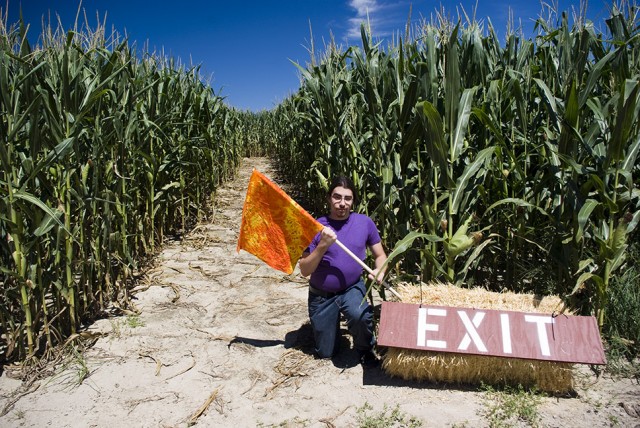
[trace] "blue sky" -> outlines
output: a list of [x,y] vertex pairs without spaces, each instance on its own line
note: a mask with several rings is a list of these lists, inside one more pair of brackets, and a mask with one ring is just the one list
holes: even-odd
[[[109,30],[113,29],[125,36],[141,50],[146,43],[150,51],[156,51],[181,60],[184,65],[200,64],[202,74],[217,94],[224,96],[227,104],[242,110],[258,111],[272,108],[297,90],[299,83],[298,71],[291,60],[304,66],[310,61],[311,29],[316,50],[321,52],[331,36],[342,46],[360,45],[359,28],[362,21],[369,19],[374,37],[381,39],[404,30],[411,7],[413,23],[425,18],[429,20],[442,8],[451,19],[457,19],[462,7],[470,17],[477,3],[476,19],[486,22],[489,18],[500,36],[504,36],[510,11],[526,33],[533,30],[533,21],[544,10],[538,0],[456,1],[318,0],[273,0],[269,1],[199,0],[148,1],[130,0],[83,0],[81,4],[90,26],[95,28],[99,16]],[[42,19],[57,23],[58,15],[65,29],[73,27],[80,0],[0,0],[3,16],[8,10],[8,24],[17,22],[20,6],[26,23],[30,24],[30,40],[35,41],[40,33]],[[587,16],[599,26],[607,16],[611,1],[590,0]],[[579,10],[580,1],[549,0],[561,10]]]

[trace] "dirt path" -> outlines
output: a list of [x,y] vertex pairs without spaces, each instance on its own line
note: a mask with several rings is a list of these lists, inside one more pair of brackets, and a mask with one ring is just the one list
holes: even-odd
[[[312,359],[312,339],[307,325],[306,282],[297,273],[289,277],[273,270],[248,253],[235,251],[246,187],[253,166],[273,178],[273,172],[267,159],[245,159],[236,180],[219,189],[212,221],[200,225],[182,241],[165,245],[155,268],[147,273],[147,286],[135,294],[135,304],[141,313],[97,321],[87,331],[103,335],[82,355],[67,359],[52,376],[27,384],[11,378],[9,369],[0,376],[0,427],[173,427],[194,425],[206,427],[229,426],[353,427],[364,426],[368,417],[371,426],[392,426],[392,416],[405,421],[394,426],[490,426],[490,410],[497,409],[486,392],[477,389],[409,382],[392,378],[378,368],[362,369],[348,345],[333,361]],[[588,370],[582,370],[577,398],[543,398],[538,407],[539,425],[552,427],[581,426],[640,426],[640,418],[630,417],[636,404],[640,413],[640,388],[631,380],[596,379]],[[386,419],[382,425],[371,424]]]

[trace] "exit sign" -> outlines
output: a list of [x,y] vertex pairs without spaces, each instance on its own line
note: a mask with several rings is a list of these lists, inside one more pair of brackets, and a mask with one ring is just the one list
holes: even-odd
[[435,351],[575,363],[605,365],[606,361],[597,323],[595,318],[590,316],[575,316],[451,307],[389,302],[382,302],[378,340],[378,344],[383,346],[431,351]]

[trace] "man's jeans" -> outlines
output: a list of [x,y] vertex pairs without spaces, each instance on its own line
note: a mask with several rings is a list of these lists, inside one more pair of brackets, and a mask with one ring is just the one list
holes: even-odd
[[373,318],[372,309],[365,297],[366,290],[364,282],[361,278],[357,283],[342,292],[330,297],[325,297],[309,292],[308,303],[309,316],[314,334],[316,348],[316,352],[320,358],[328,358],[334,355],[338,339],[340,313],[344,314],[348,329],[353,338],[354,348],[361,353],[371,350],[376,342],[373,330]]

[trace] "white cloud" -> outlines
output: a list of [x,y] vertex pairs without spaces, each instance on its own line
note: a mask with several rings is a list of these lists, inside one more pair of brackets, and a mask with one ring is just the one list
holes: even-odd
[[350,0],[349,4],[352,8],[356,10],[358,18],[366,18],[368,14],[375,12],[378,8],[378,4],[377,4],[376,0]]
[[346,39],[359,39],[361,34],[360,29],[362,23],[366,23],[374,27],[375,17],[375,13],[381,8],[376,0],[349,0],[349,6],[355,10],[356,16],[348,20],[349,24]]
[[348,4],[355,12],[355,17],[348,18],[348,28],[346,36],[347,40],[360,39],[361,35],[361,24],[369,25],[374,36],[379,37],[385,37],[402,28],[409,12],[409,3],[405,1],[386,2],[382,0],[348,0]]

